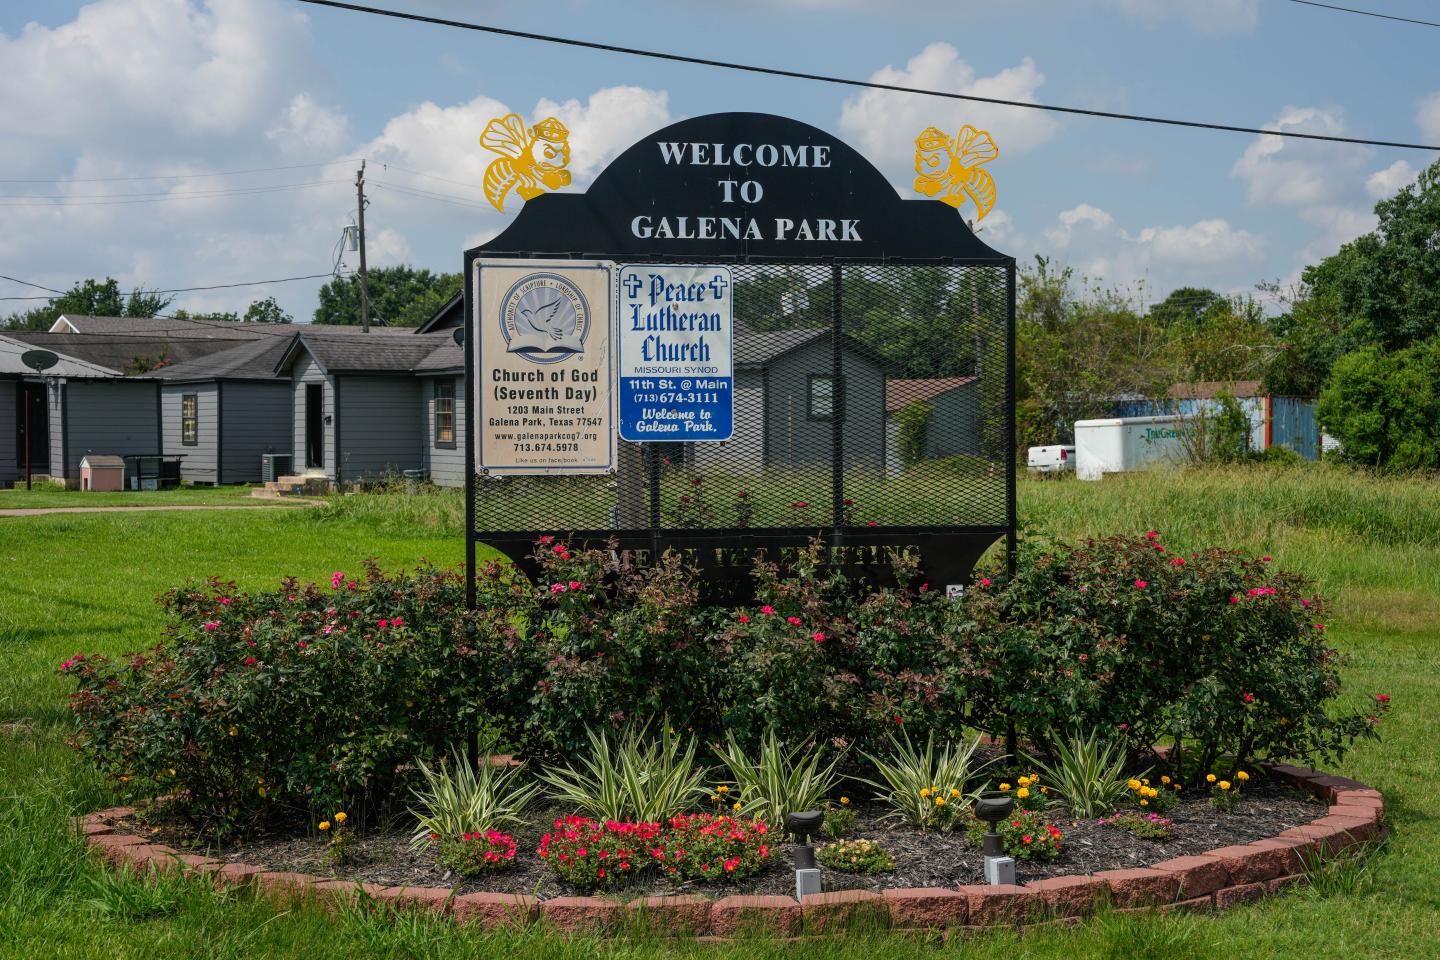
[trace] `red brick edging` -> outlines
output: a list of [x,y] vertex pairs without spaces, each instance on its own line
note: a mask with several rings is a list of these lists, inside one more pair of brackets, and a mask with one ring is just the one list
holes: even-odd
[[879,893],[853,890],[807,895],[802,902],[786,896],[737,895],[711,900],[697,895],[644,897],[627,903],[598,897],[560,897],[542,901],[528,895],[483,893],[457,895],[451,888],[387,887],[278,871],[186,854],[119,830],[116,823],[133,813],[133,808],[119,807],[88,814],[79,821],[85,843],[109,864],[142,870],[175,871],[211,877],[216,882],[270,896],[314,901],[333,909],[343,902],[363,897],[382,905],[425,910],[484,928],[542,922],[562,932],[615,932],[637,922],[675,933],[712,938],[757,933],[784,937],[833,932],[856,922],[901,929],[962,930],[1044,923],[1072,924],[1103,906],[1113,910],[1208,911],[1257,900],[1303,878],[1307,868],[1381,834],[1384,803],[1381,793],[1358,782],[1282,763],[1269,768],[1271,775],[1331,802],[1326,816],[1271,838],[1160,862],[1150,867],[1044,879],[1022,886],[887,889]]

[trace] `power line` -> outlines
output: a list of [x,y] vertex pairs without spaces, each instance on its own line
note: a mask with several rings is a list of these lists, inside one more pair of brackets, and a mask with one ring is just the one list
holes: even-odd
[[[310,280],[335,276],[332,272],[320,273],[321,274],[231,283],[206,285],[183,288],[174,288],[149,290],[142,288],[118,295],[122,297],[129,297],[138,294],[142,295],[155,294],[168,294],[205,291]],[[51,300],[53,297],[0,297],[0,301],[41,300]]]
[[667,61],[847,86],[1075,115],[1173,126],[1359,145],[1437,151],[1440,146],[1259,128],[1019,101],[890,84],[677,54],[537,33],[391,10],[336,0],[297,0],[303,3],[508,37]]
[[1408,18],[1372,11],[1324,3],[1316,0],[1290,0],[1293,2],[1307,6],[1326,9],[1334,11],[1366,16],[1403,23],[1440,28],[1440,22]]
[[[6,280],[24,285],[26,286],[48,291],[57,294],[63,294],[63,291],[56,290],[42,285],[23,280],[5,275],[0,275],[0,279]],[[49,299],[47,298],[35,298],[38,299]]]
[[88,183],[194,179],[227,176],[236,176],[257,173],[311,168],[354,163],[354,159],[339,160],[247,169],[242,170],[179,174],[86,178],[57,177],[53,178],[0,178],[0,183]]
[[271,185],[201,191],[108,195],[84,195],[71,199],[63,195],[22,195],[0,196],[0,207],[68,207],[125,205],[201,199],[217,199],[258,195],[308,189],[349,181],[333,178],[289,184]]

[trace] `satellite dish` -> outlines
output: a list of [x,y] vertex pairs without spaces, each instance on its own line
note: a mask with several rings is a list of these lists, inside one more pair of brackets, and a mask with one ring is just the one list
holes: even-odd
[[21,356],[22,363],[39,373],[56,365],[59,361],[59,356],[51,351],[35,349],[24,352]]
[[465,339],[465,332],[463,328],[458,328],[453,331],[452,337],[457,345],[463,347]]

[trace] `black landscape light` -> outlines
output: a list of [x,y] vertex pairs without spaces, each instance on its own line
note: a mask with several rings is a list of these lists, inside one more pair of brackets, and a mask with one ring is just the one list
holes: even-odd
[[974,804],[975,816],[988,825],[983,838],[983,847],[985,880],[989,884],[1015,884],[1015,866],[1014,859],[1005,855],[1001,837],[995,828],[998,823],[1011,814],[1014,808],[1014,799],[1006,792],[990,791],[981,794]]
[[787,833],[794,835],[800,843],[795,850],[794,857],[797,900],[806,894],[821,892],[821,873],[817,865],[814,849],[809,839],[819,832],[823,823],[823,813],[819,811],[805,811],[787,814],[784,826]]

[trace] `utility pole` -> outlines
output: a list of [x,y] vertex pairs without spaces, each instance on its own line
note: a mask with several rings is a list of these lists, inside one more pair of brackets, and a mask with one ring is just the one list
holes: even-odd
[[363,159],[356,179],[358,213],[359,286],[362,324],[362,331],[369,333],[369,315],[366,258],[365,223],[365,214],[364,177],[365,163]]

